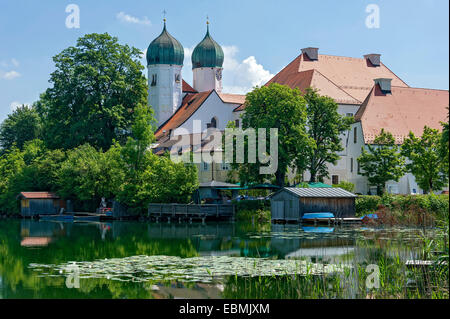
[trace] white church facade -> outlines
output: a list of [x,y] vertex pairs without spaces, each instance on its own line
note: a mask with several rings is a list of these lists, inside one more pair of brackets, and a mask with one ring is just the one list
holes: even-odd
[[[338,112],[345,116],[354,116],[356,121],[348,132],[342,136],[343,151],[339,154],[341,158],[336,165],[329,165],[329,177],[324,182],[331,184],[347,181],[355,184],[357,193],[367,194],[373,192],[365,177],[360,174],[357,160],[363,146],[369,144],[382,128],[393,133],[400,144],[411,129],[417,135],[421,135],[424,124],[434,128],[441,128],[440,121],[447,121],[448,91],[411,88],[382,63],[380,54],[368,54],[360,58],[344,57],[319,54],[319,48],[304,48],[298,56],[267,83],[280,83],[303,91],[308,87],[316,87],[321,95],[326,95],[334,99],[339,105]],[[245,110],[245,95],[222,93],[222,71],[224,56],[221,46],[211,38],[208,25],[206,36],[195,48],[192,55],[193,86],[189,85],[182,77],[184,50],[181,44],[169,34],[164,23],[164,30],[150,45],[147,52],[149,95],[149,104],[153,107],[158,125],[155,135],[157,140],[153,150],[158,154],[162,154],[183,137],[189,136],[190,143],[206,129],[224,131],[229,122],[233,122],[237,127],[241,126],[240,116]],[[226,163],[198,163],[199,182],[220,181],[227,181],[230,168]],[[398,182],[389,182],[387,188],[391,193],[422,193],[411,174],[407,174]],[[307,172],[303,180],[310,180]]]

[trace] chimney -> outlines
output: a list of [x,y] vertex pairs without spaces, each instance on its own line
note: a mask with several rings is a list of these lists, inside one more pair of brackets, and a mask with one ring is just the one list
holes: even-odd
[[391,83],[392,79],[390,78],[376,78],[378,79],[374,79],[375,84],[378,84],[380,87],[381,91],[385,94],[391,94]]
[[364,55],[364,58],[369,61],[372,65],[373,66],[378,67],[376,66],[380,66],[380,60],[381,54],[366,54],[368,55]]
[[308,47],[309,48],[305,48],[301,49],[303,55],[304,53],[309,59],[310,60],[314,61],[318,60],[318,48]]

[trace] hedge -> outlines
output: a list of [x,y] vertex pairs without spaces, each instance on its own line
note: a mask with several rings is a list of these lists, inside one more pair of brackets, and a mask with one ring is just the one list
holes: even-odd
[[361,216],[368,213],[372,213],[377,211],[381,205],[392,210],[401,210],[403,211],[420,209],[426,212],[435,215],[438,219],[448,218],[449,204],[449,195],[437,195],[433,194],[421,195],[397,195],[385,194],[381,196],[363,195],[358,196],[355,204],[356,216]]

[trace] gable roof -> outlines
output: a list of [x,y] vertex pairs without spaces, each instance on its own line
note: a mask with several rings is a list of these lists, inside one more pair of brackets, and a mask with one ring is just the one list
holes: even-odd
[[183,79],[182,82],[182,92],[193,93],[199,93],[193,88]]
[[371,144],[382,128],[394,135],[397,144],[403,143],[403,139],[412,131],[417,136],[422,136],[424,125],[436,129],[442,129],[440,122],[447,121],[447,108],[449,105],[449,91],[445,90],[440,90],[416,88],[391,86],[391,94],[384,94],[378,84],[373,86],[368,96],[355,115],[355,120],[361,123],[365,144]]
[[241,105],[245,103],[246,97],[246,95],[236,94],[230,94],[220,93],[219,96],[224,103],[237,104]]
[[[182,100],[182,104],[169,119],[165,122],[156,130],[155,134],[155,138],[158,140],[164,136],[168,136],[170,134],[170,130],[173,130],[177,128],[181,125],[193,115],[215,90],[208,91],[197,93],[187,93]],[[221,94],[216,93],[219,97],[223,103],[232,104],[237,104],[239,105],[245,102],[245,95],[231,94]]]
[[193,113],[200,107],[213,91],[214,90],[197,93],[189,93],[184,97],[182,101],[182,105],[178,108],[172,116],[158,128],[155,133],[155,137],[157,140],[166,135],[169,135],[171,130],[176,129],[192,116]]
[[344,104],[361,104],[367,96],[373,86],[373,80],[377,78],[392,78],[392,85],[404,87],[408,87],[408,85],[398,77],[382,63],[377,68],[364,58],[343,57],[318,54],[318,60],[310,60],[302,53],[290,63],[270,80],[266,85],[273,83],[277,83],[287,85],[293,88],[298,87],[302,91],[308,87],[312,86],[318,89],[322,95],[326,95],[334,99],[339,103]]
[[50,192],[22,192],[17,196],[26,199],[59,199],[60,197],[54,193]]
[[358,196],[341,188],[334,187],[330,188],[305,188],[289,187],[285,187],[277,192],[270,195],[269,197],[273,197],[276,194],[283,191],[287,191],[298,197],[315,198],[327,198],[331,197],[336,198],[354,198]]

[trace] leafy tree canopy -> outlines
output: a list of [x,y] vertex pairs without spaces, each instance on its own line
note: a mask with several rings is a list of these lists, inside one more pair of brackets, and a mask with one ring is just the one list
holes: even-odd
[[439,150],[441,143],[442,135],[437,129],[433,129],[425,126],[421,137],[417,137],[410,131],[408,138],[405,139],[401,150],[403,155],[409,159],[409,161],[406,165],[406,168],[415,176],[417,184],[426,192],[433,192],[433,190],[440,190],[448,184],[448,176],[446,173],[446,168],[448,171],[448,158],[446,159],[440,155]]
[[[250,128],[266,128],[267,137],[266,140],[269,141],[270,128],[274,128],[278,129],[278,168],[274,175],[276,184],[284,187],[288,167],[298,165],[303,165],[304,154],[309,148],[313,147],[313,142],[308,136],[305,129],[306,119],[306,102],[299,89],[292,89],[287,86],[273,83],[268,86],[257,88],[247,94],[245,112],[242,117],[242,127],[244,130]],[[239,166],[239,173],[241,184],[247,184],[255,182],[261,182],[261,178],[270,179],[272,176],[262,176],[259,172],[259,167],[266,164],[261,164],[258,160],[256,164],[246,163]],[[270,153],[269,144],[267,141],[266,145],[268,154]],[[245,146],[246,158],[246,162],[248,150]]]
[[350,124],[353,122],[353,118],[340,115],[338,112],[338,104],[332,98],[325,96],[320,96],[316,90],[308,87],[304,96],[307,103],[307,131],[310,138],[314,140],[316,146],[308,150],[305,160],[306,167],[310,173],[310,181],[314,182],[317,180],[323,181],[323,177],[329,177],[327,164],[331,164],[335,165],[340,158],[338,153],[344,149],[341,142],[341,135],[350,128]]
[[43,134],[46,144],[51,148],[60,148],[69,149],[88,143],[97,149],[107,150],[112,144],[114,140],[125,143],[134,115],[134,108],[139,104],[143,105],[147,103],[147,87],[146,80],[142,72],[144,68],[140,61],[140,50],[118,43],[118,39],[107,34],[87,34],[78,40],[76,46],[67,48],[53,58],[57,69],[52,73],[49,82],[53,85],[41,97],[37,104],[37,109],[43,121]]
[[405,173],[405,158],[400,154],[398,145],[395,144],[395,140],[392,134],[382,129],[380,133],[374,140],[373,145],[367,145],[367,150],[362,146],[362,152],[358,160],[359,161],[362,175],[367,177],[370,184],[377,186],[378,193],[384,192],[386,182],[390,180],[398,181]]
[[25,142],[38,138],[40,133],[40,121],[39,116],[35,108],[30,106],[22,105],[14,110],[0,125],[0,146],[4,151],[11,148],[15,145],[20,149],[22,149]]

